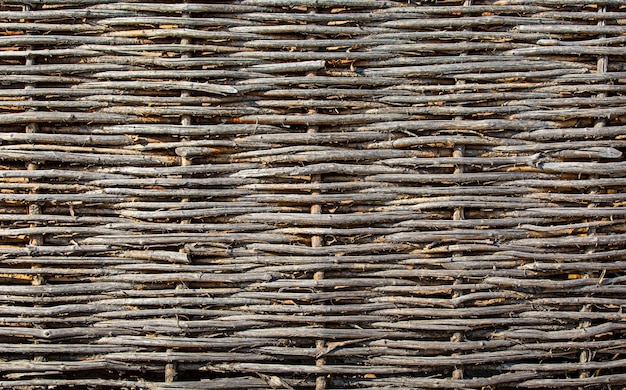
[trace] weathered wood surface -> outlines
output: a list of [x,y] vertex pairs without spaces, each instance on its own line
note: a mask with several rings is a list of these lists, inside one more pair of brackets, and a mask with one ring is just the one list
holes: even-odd
[[600,389],[626,386],[626,248],[626,1],[620,0],[467,0],[410,1],[346,0],[251,0],[143,2],[108,0],[7,0],[0,3],[0,388],[180,389],[351,388],[529,388]]

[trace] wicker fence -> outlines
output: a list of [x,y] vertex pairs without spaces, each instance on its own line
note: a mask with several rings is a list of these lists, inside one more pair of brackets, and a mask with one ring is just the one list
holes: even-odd
[[144,2],[105,0],[1,0],[0,9],[0,389],[100,389],[409,388],[486,389],[524,388],[619,389],[626,385],[626,160],[626,0],[454,0],[420,1],[332,0],[273,0]]

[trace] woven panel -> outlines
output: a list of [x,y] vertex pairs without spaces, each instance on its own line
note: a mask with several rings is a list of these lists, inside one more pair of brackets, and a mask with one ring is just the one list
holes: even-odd
[[626,104],[626,2],[622,0],[476,0],[472,1],[278,0],[136,2],[107,0],[4,0],[0,5],[0,388],[178,389],[331,388],[621,388],[626,382],[626,317],[622,311],[626,301]]

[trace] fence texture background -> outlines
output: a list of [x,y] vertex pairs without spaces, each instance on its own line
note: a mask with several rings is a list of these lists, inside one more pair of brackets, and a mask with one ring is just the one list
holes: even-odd
[[277,0],[136,2],[107,0],[3,0],[0,4],[0,388],[248,389],[261,388],[622,388],[626,381],[626,274],[626,164],[623,154],[626,149],[626,2],[622,0],[525,0],[473,1]]

